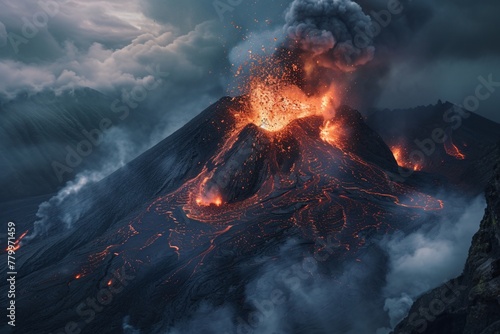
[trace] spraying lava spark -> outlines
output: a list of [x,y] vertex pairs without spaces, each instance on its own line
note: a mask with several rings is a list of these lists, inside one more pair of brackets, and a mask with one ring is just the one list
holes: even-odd
[[252,81],[251,87],[249,95],[251,110],[251,122],[264,129],[273,132],[281,130],[289,124],[293,120],[317,115],[322,116],[326,113],[331,103],[331,98],[327,95],[316,97],[307,96],[299,87],[281,82],[277,78],[269,77],[262,81],[257,79]]

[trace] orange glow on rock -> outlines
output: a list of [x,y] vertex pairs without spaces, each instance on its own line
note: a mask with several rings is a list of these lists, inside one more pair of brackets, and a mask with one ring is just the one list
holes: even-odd
[[398,165],[398,166],[410,169],[416,171],[420,171],[424,167],[419,164],[415,164],[410,161],[407,160],[409,160],[408,155],[405,149],[401,146],[392,146],[390,149]]
[[400,147],[391,147],[391,150],[396,161],[399,167],[400,166],[404,166],[405,164],[404,160],[403,159],[402,152],[402,148]]
[[324,141],[333,146],[340,147],[341,145],[341,127],[337,124],[331,121],[326,121],[322,127],[320,129],[320,138]]
[[202,196],[201,196],[196,199],[196,203],[200,206],[209,206],[214,205],[218,207],[222,205],[223,203],[221,196],[213,192],[209,192],[209,194]]

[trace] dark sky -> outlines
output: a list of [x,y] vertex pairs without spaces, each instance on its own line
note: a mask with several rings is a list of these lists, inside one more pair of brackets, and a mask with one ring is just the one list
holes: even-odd
[[[181,124],[226,93],[232,82],[231,63],[242,61],[248,48],[258,52],[262,46],[283,35],[284,12],[291,2],[283,0],[266,1],[252,0],[213,1],[191,0],[127,0],[118,2],[109,0],[84,0],[46,1],[48,16],[37,1],[14,1],[0,0],[0,96],[7,100],[22,91],[34,92],[49,89],[58,91],[86,86],[105,92],[132,88],[155,78],[155,68],[170,73],[161,93],[161,98],[178,107],[183,116],[176,115],[174,110],[167,110],[170,116]],[[479,76],[486,78],[491,75],[493,81],[500,81],[500,40],[498,36],[500,4],[497,0],[468,1],[464,0],[410,0],[402,2],[403,12],[390,18],[388,23],[374,39],[375,51],[374,59],[361,70],[353,87],[356,98],[347,102],[361,108],[376,107],[410,107],[433,103],[440,99],[460,104],[467,96],[475,94]],[[500,114],[495,110],[500,101],[500,92],[494,91],[489,98],[481,102],[477,112],[500,122]],[[358,0],[364,11],[375,20],[373,13],[386,9],[391,1],[381,0]]]

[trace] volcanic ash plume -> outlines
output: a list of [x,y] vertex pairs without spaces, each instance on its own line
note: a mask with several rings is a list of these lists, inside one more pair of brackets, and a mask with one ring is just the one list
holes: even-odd
[[373,58],[374,50],[371,38],[362,32],[371,31],[371,20],[369,16],[365,15],[358,4],[350,0],[294,0],[285,15],[286,23],[284,28],[288,38],[287,48],[303,54],[308,61],[309,65],[313,64],[322,68],[344,71],[353,71],[356,66],[365,64]]
[[[344,101],[345,93],[349,91],[353,77],[352,72],[359,66],[365,64],[373,58],[374,50],[371,38],[367,36],[372,28],[371,18],[364,14],[360,6],[351,0],[294,0],[285,12],[285,24],[283,28],[270,34],[265,33],[253,35],[247,40],[233,50],[231,54],[231,61],[236,70],[235,77],[239,77],[238,89],[249,97],[250,110],[248,119],[254,124],[268,131],[281,131],[293,120],[313,116],[323,116],[327,121],[333,117],[337,108]],[[272,53],[266,53],[271,48],[265,44],[275,34],[284,34],[279,38],[272,38],[275,43]],[[330,123],[323,128],[333,128]]]

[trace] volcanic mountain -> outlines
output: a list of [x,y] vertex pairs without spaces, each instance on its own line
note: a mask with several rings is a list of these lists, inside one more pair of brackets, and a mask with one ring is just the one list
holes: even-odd
[[[330,118],[310,112],[279,122],[252,115],[249,97],[222,98],[172,135],[102,181],[89,184],[56,202],[47,202],[34,225],[27,226],[26,237],[17,244],[18,287],[17,302],[19,322],[12,333],[132,333],[132,329],[146,333],[167,333],[204,310],[231,310],[223,330],[240,333],[273,333],[264,316],[252,321],[252,316],[263,303],[250,302],[263,293],[254,283],[266,273],[278,271],[282,275],[272,285],[278,287],[264,296],[266,301],[280,291],[282,299],[290,298],[297,286],[313,286],[316,280],[324,281],[343,292],[330,298],[322,295],[324,306],[332,314],[327,322],[318,322],[315,313],[285,304],[279,327],[289,333],[328,333],[333,323],[344,332],[353,331],[352,308],[345,307],[362,284],[366,289],[361,295],[358,316],[370,319],[367,331],[388,325],[381,293],[388,262],[375,241],[396,231],[409,231],[442,214],[452,215],[454,202],[444,202],[436,196],[447,184],[442,176],[416,172],[403,182],[393,179],[399,169],[390,149],[376,132],[367,126],[359,113],[345,106],[336,107]],[[346,279],[342,272],[353,265],[371,274]],[[196,333],[219,332],[206,323]],[[34,220],[18,213],[18,222]],[[299,265],[299,273],[289,269]]]

